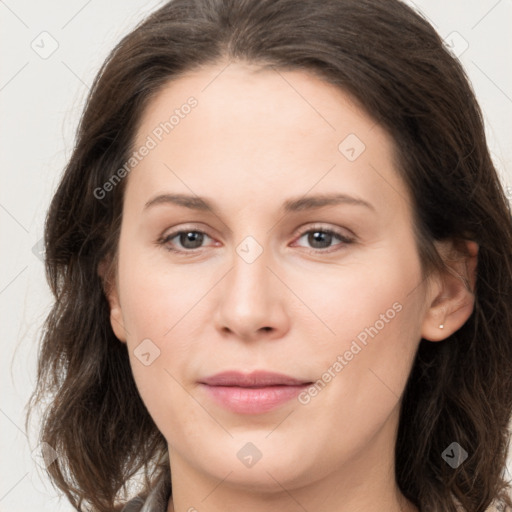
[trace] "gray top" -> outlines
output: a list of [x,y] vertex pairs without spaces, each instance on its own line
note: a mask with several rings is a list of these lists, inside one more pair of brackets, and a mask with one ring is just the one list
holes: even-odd
[[171,484],[169,472],[166,472],[158,479],[154,488],[150,492],[145,500],[141,497],[137,497],[129,501],[123,508],[121,512],[166,512],[169,500],[171,496]]

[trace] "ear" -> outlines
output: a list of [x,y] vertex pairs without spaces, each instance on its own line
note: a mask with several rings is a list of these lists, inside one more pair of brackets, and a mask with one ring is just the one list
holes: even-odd
[[111,263],[103,259],[98,266],[98,274],[101,279],[105,295],[109,304],[110,312],[110,323],[116,337],[122,342],[126,343],[126,331],[124,324],[121,307],[119,299],[119,292],[117,286],[117,280],[111,275],[113,275]]
[[430,304],[423,321],[421,334],[423,338],[432,341],[440,341],[448,337],[462,327],[472,313],[474,306],[474,293],[476,278],[478,247],[477,242],[466,240],[457,242],[451,241],[434,242],[446,266],[446,271],[442,271],[435,276],[434,296],[430,300]]

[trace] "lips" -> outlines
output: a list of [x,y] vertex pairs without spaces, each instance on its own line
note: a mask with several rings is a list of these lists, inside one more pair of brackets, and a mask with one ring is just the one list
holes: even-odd
[[227,371],[202,379],[199,383],[209,398],[226,409],[239,414],[260,414],[278,408],[295,397],[312,382],[295,378],[284,374],[262,371],[255,371],[248,374],[235,371]]
[[237,371],[226,371],[204,379],[200,382],[212,386],[234,386],[252,388],[283,385],[292,386],[297,385],[310,384],[311,382],[294,378],[283,374],[264,371],[255,371],[249,374],[245,374]]

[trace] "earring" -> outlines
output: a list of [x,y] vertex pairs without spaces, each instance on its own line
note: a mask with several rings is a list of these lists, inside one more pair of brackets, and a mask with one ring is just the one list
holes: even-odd
[[445,328],[444,327],[444,324],[440,324],[439,327],[441,329]]

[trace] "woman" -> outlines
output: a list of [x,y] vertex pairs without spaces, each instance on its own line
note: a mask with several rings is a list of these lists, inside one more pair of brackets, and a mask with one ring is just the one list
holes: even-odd
[[34,405],[50,397],[40,437],[60,454],[47,471],[75,508],[102,511],[322,510],[327,511],[492,511],[511,507],[504,476],[512,403],[512,264],[512,225],[510,211],[487,148],[480,110],[462,69],[427,22],[402,2],[369,0],[175,0],[153,13],[114,49],[97,76],[80,123],[76,146],[48,213],[45,238],[47,274],[56,300],[43,336]]

